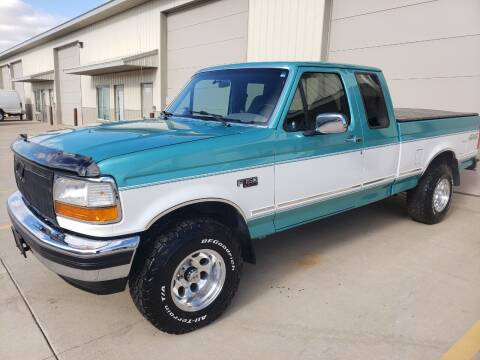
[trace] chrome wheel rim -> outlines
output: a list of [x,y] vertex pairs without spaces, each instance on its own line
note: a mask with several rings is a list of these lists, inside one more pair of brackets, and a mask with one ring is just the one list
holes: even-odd
[[433,204],[434,210],[438,213],[443,211],[446,207],[449,201],[451,193],[451,185],[449,179],[441,179],[437,184],[434,190],[433,197]]
[[208,306],[217,298],[221,291],[225,281],[226,269],[224,261],[220,254],[214,250],[210,249],[202,249],[192,253],[183,259],[177,267],[173,275],[171,286],[171,295],[174,302],[177,307],[184,311],[193,312],[201,310]]

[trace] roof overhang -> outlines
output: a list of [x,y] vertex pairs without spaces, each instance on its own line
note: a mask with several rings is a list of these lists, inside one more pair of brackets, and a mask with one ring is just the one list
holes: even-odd
[[85,27],[123,12],[129,9],[150,1],[151,0],[111,0],[83,14],[53,28],[45,32],[16,45],[15,46],[0,53],[0,61],[15,55],[21,52],[35,47]]
[[52,71],[43,72],[24,76],[12,79],[13,82],[20,82],[33,83],[50,82],[54,81],[54,70],[50,70]]
[[145,69],[150,69],[157,68],[159,63],[158,54],[158,50],[153,50],[148,52],[107,60],[100,62],[88,64],[64,70],[64,73],[76,75],[87,75],[92,76],[116,73],[121,72]]

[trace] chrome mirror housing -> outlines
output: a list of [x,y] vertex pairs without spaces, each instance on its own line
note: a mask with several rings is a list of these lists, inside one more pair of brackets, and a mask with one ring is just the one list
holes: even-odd
[[315,132],[319,134],[328,134],[341,133],[346,132],[348,127],[348,123],[346,118],[343,114],[337,113],[322,113],[324,114],[319,114],[316,118]]

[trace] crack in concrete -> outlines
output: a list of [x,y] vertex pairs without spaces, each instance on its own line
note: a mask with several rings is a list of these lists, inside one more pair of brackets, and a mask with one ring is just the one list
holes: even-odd
[[51,358],[56,359],[54,360],[59,360],[56,352],[46,333],[42,327],[40,323],[31,306],[20,288],[17,282],[14,278],[12,273],[1,257],[0,259],[0,263],[4,268],[9,277],[17,290],[24,303],[38,328],[46,342],[52,354]]
[[118,335],[120,336],[123,335],[129,331],[136,325],[145,321],[142,319],[137,321],[136,321],[123,327],[99,336],[85,341],[79,344],[63,350],[58,353],[59,356],[76,349],[81,348],[86,345],[87,345],[91,344],[108,337]]

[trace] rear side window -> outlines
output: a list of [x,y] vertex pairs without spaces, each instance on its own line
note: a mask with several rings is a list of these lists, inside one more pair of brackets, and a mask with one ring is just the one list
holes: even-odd
[[286,118],[285,127],[285,131],[301,131],[315,128],[315,119],[319,114],[328,113],[341,113],[349,120],[349,110],[347,97],[339,74],[329,73],[304,73],[300,80]]
[[363,101],[366,117],[370,128],[387,128],[389,125],[389,121],[387,109],[381,86],[377,75],[370,73],[358,73],[355,75]]

